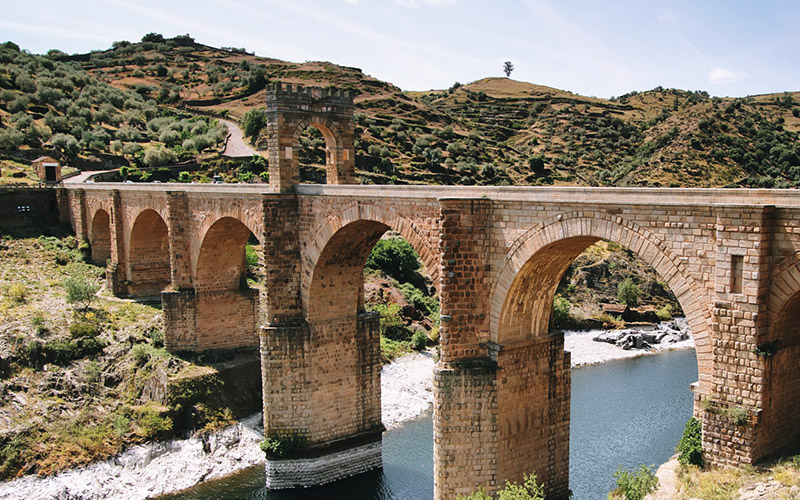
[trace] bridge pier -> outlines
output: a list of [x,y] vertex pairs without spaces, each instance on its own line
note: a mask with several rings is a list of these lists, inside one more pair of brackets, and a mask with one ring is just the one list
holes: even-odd
[[[267,454],[266,483],[269,490],[314,486],[334,481],[382,467],[381,441],[384,428],[381,422],[379,324],[378,315],[362,314],[353,322],[344,321],[325,327],[311,325],[303,319],[280,324],[271,324],[261,329],[261,345],[265,436],[274,446]],[[334,337],[327,335],[332,330],[338,334]]]

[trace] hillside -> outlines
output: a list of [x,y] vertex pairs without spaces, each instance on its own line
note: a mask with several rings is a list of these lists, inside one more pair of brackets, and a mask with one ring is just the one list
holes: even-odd
[[[0,48],[0,150],[6,150],[6,161],[35,157],[40,151],[54,149],[73,165],[103,167],[206,163],[206,169],[181,179],[205,181],[220,167],[227,181],[264,182],[265,175],[234,163],[214,163],[225,130],[208,116],[226,116],[240,120],[247,111],[262,106],[268,82],[351,88],[355,94],[357,171],[361,183],[412,183],[518,185],[571,184],[575,185],[710,186],[790,187],[800,184],[800,91],[739,98],[712,98],[705,92],[658,88],[605,100],[503,78],[489,78],[439,91],[408,92],[364,74],[360,69],[323,62],[295,63],[255,56],[242,49],[207,47],[184,35],[169,40],[151,32],[139,42],[115,42],[111,49],[72,56],[53,49],[44,56],[28,54],[9,41]],[[324,174],[324,141],[311,129],[300,139],[304,181],[319,181]]]

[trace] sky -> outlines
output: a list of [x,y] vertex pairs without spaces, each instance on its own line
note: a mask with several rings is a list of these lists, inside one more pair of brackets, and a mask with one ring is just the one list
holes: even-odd
[[145,33],[156,32],[168,37],[189,34],[198,42],[217,47],[242,47],[258,55],[296,62],[323,61],[360,68],[367,74],[409,90],[441,89],[491,76],[502,76],[504,60],[514,63],[513,79],[549,86],[588,96],[608,97],[660,87],[707,91],[713,96],[740,96],[800,90],[800,0],[283,0],[99,0],[95,1],[1,0],[0,41],[10,40],[34,54],[56,49],[72,54],[107,49],[117,40],[139,41]]

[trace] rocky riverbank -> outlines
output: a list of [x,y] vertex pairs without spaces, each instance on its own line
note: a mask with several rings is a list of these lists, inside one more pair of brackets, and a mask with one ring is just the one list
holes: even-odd
[[[116,457],[48,477],[28,476],[0,484],[0,498],[11,500],[93,500],[113,498],[117,500],[143,500],[183,490],[201,482],[224,477],[246,468],[264,464],[264,453],[258,448],[263,435],[262,414],[256,414],[234,425],[207,436],[150,443],[134,446]],[[409,354],[384,367],[382,373],[382,417],[387,428],[393,428],[428,411],[433,403],[432,382],[433,364],[432,356],[430,352]]]
[[[243,469],[264,463],[264,455],[258,445],[262,437],[261,414],[250,417],[233,426],[207,436],[138,445],[111,459],[43,478],[30,476],[0,484],[0,498],[12,500],[91,500],[109,498],[124,500],[140,500],[179,491],[201,482],[223,477]],[[432,353],[428,352],[405,355],[383,368],[381,380],[382,390],[382,417],[387,428],[391,429],[430,410],[433,403],[432,377],[434,365]],[[573,367],[652,353],[665,349],[694,347],[691,339],[655,345],[650,349],[624,349],[614,344],[592,340],[602,332],[591,331],[587,332],[566,332],[565,337],[565,349],[571,352]]]
[[607,331],[600,330],[578,331],[571,331],[565,332],[565,350],[571,352],[571,362],[573,367],[602,363],[611,360],[629,358],[658,353],[666,350],[694,348],[694,342],[686,320],[681,317],[672,321],[655,325]]

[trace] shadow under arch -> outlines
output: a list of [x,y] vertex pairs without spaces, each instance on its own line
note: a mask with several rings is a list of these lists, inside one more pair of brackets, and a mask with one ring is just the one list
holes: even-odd
[[96,211],[92,219],[91,230],[89,237],[91,248],[91,259],[93,263],[104,266],[111,257],[111,220],[108,212],[101,208]]
[[131,228],[127,251],[128,260],[128,294],[136,298],[147,298],[156,297],[171,283],[171,275],[168,228],[163,218],[156,210],[148,208],[140,212],[135,219]]
[[683,309],[694,336],[698,362],[700,393],[709,395],[713,368],[713,355],[711,339],[710,314],[705,293],[682,264],[663,243],[645,228],[616,216],[598,214],[594,216],[556,217],[529,231],[515,242],[508,254],[491,293],[490,326],[489,336],[491,341],[500,344],[508,341],[547,336],[554,294],[559,281],[571,262],[594,242],[603,239],[617,243],[631,250],[646,263],[654,268],[659,275],[670,287]]
[[759,344],[766,350],[774,349],[771,355],[762,357],[764,370],[763,392],[761,404],[762,414],[758,424],[759,443],[754,458],[759,460],[770,455],[796,451],[800,445],[800,428],[796,425],[800,415],[800,328],[800,252],[785,259],[778,267],[778,271],[773,278],[768,301],[768,320],[767,339],[760,339]]
[[194,288],[197,297],[196,328],[196,343],[207,349],[222,349],[253,348],[258,345],[258,335],[257,331],[259,295],[258,290],[249,288],[247,281],[246,245],[253,234],[248,226],[236,218],[227,216],[218,219],[209,225],[202,238],[194,268]]
[[[438,290],[439,280],[439,265],[438,254],[431,244],[417,228],[412,220],[405,218],[389,208],[376,204],[359,203],[349,207],[330,217],[326,223],[316,231],[311,243],[305,252],[306,263],[312,272],[303,276],[301,294],[305,312],[309,313],[312,285],[317,266],[326,251],[330,253],[343,244],[347,244],[347,235],[336,244],[333,237],[342,238],[340,231],[354,223],[361,224],[360,230],[370,233],[372,241],[360,264],[359,273],[363,272],[363,266],[372,248],[387,230],[394,230],[407,241],[418,254],[434,285]],[[363,298],[359,306],[363,306]],[[328,247],[333,242],[334,246]]]

